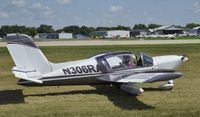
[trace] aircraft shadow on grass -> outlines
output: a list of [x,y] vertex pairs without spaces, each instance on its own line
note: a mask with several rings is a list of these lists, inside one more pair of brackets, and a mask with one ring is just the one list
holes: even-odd
[[16,89],[18,90],[8,90],[0,91],[0,105],[13,104],[18,104],[25,103],[23,93],[21,89]]
[[108,97],[108,98],[114,105],[123,109],[130,110],[134,109],[143,110],[149,109],[153,109],[156,108],[149,105],[148,105],[137,99],[137,96],[131,96],[120,90],[114,87],[104,86],[95,86],[96,89],[86,90],[80,90],[65,92],[48,93],[44,94],[33,94],[25,95],[25,97],[32,96],[51,96],[64,95],[81,94],[93,94],[104,95]]
[[[120,90],[114,87],[106,86],[93,86],[97,89],[85,90],[80,90],[65,92],[46,93],[44,94],[33,94],[23,95],[23,93],[22,89],[0,91],[0,105],[13,104],[20,104],[25,103],[24,98],[30,96],[54,96],[63,95],[82,94],[94,94],[103,95],[107,97],[114,105],[123,109],[129,110],[136,109],[141,110],[150,109],[154,109],[155,107],[148,105],[139,100],[138,100],[137,96],[131,96]],[[146,91],[162,91],[155,88],[145,88]]]

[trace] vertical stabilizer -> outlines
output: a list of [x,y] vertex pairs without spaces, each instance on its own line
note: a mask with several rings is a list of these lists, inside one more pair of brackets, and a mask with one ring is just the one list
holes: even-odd
[[7,47],[9,51],[16,66],[16,67],[13,68],[13,72],[21,72],[28,74],[27,78],[28,77],[34,77],[39,76],[46,73],[51,72],[51,67],[48,60],[47,59],[41,51],[35,44],[32,39],[28,36],[23,34],[14,34],[6,37],[7,43]]

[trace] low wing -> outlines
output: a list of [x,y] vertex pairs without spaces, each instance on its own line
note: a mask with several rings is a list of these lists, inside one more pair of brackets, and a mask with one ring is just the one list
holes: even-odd
[[97,78],[98,80],[110,82],[127,83],[147,83],[160,81],[164,81],[171,80],[181,77],[183,75],[179,72],[151,72],[153,73],[149,72],[143,72],[145,73],[140,72],[138,73],[117,73],[105,75]]

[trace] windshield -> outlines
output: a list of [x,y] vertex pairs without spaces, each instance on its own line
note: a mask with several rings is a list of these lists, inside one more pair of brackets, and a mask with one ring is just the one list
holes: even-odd
[[141,53],[141,54],[143,61],[143,67],[153,66],[153,58],[146,54],[145,53]]
[[133,55],[120,55],[107,58],[106,59],[107,62],[112,70],[121,69],[131,69],[136,67],[137,65],[136,61],[136,57],[133,53]]

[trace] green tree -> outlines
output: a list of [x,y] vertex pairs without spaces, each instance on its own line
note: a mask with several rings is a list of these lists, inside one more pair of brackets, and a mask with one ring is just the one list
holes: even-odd
[[131,28],[126,26],[119,25],[116,27],[113,28],[116,30],[131,30]]
[[162,25],[156,24],[149,24],[148,27],[148,29],[154,29],[160,27]]
[[78,34],[80,34],[80,27],[75,25],[70,26],[64,27],[62,31],[69,33]]
[[133,28],[134,30],[141,29],[147,29],[147,26],[144,24],[135,24]]
[[93,27],[82,26],[80,29],[80,34],[85,35],[89,35],[89,33],[95,31],[95,28]]
[[54,31],[53,26],[44,24],[42,24],[37,28],[37,32],[40,33],[53,33]]
[[1,26],[0,33],[1,36],[6,36],[6,34],[12,32],[10,29],[9,25],[3,25],[5,26]]
[[30,27],[29,30],[29,35],[33,37],[37,34],[37,29],[34,27]]
[[15,25],[11,26],[7,25],[3,25],[5,26],[2,26],[0,30],[0,34],[1,36],[5,36],[10,33],[22,33],[27,34],[28,32],[25,26],[21,26]]
[[95,28],[93,27],[82,26],[80,27],[76,25],[71,25],[73,26],[67,26],[61,29],[56,30],[57,33],[64,32],[76,34],[89,35],[90,32],[95,31]]
[[188,25],[187,23],[185,27],[188,28],[192,29],[193,28],[200,26],[200,24],[194,23],[188,23]]
[[104,31],[111,30],[111,28],[107,27],[98,27],[97,26],[96,31]]
[[12,25],[13,26],[7,25],[3,25],[5,26],[1,26],[0,31],[0,36],[2,37],[8,35],[6,34],[15,33],[19,33],[26,34],[33,37],[37,34],[37,31],[35,27],[28,27],[24,26]]
[[59,29],[54,32],[59,33],[63,32],[63,29]]

